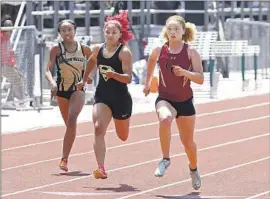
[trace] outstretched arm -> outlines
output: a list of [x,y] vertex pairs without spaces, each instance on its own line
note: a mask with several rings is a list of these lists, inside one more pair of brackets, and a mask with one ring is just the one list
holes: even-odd
[[[84,51],[84,53],[86,57],[87,61],[86,66],[87,68],[87,66],[89,63],[88,64],[88,59],[89,59],[92,53],[92,52],[89,46],[83,45],[82,46],[82,47]],[[92,83],[92,79],[88,76],[87,83],[90,84]],[[85,67],[84,71],[86,69]]]
[[150,55],[148,59],[147,68],[147,72],[146,76],[145,85],[150,85],[150,84],[153,74],[156,64],[158,60],[158,58],[160,54],[161,48],[159,47],[157,47],[153,49],[151,54]]
[[98,44],[96,45],[94,45],[92,49],[93,49],[91,54],[87,62],[87,64],[83,77],[82,82],[84,86],[87,83],[89,75],[91,74],[92,70],[96,67],[97,61],[97,57],[100,47],[100,45]]
[[60,50],[58,46],[54,46],[54,48],[53,46],[50,52],[50,56],[49,61],[46,68],[45,73],[45,78],[47,79],[51,86],[51,99],[56,96],[57,89],[57,85],[55,81],[52,76],[52,73],[51,73],[55,64],[56,57],[59,53],[60,55]]
[[192,71],[181,68],[181,66],[174,66],[174,73],[178,76],[184,76],[189,79],[189,80],[194,82],[198,84],[203,84],[204,80],[204,77],[202,64],[200,56],[196,49],[192,48],[187,50],[189,51],[188,52],[191,60],[192,66]]
[[145,83],[143,92],[144,92],[145,95],[148,95],[150,91],[150,85],[152,78],[155,67],[157,62],[160,55],[161,49],[160,47],[157,47],[153,49],[148,59],[147,67],[147,71]]
[[45,74],[46,79],[47,79],[50,84],[50,85],[54,86],[52,85],[56,85],[56,83],[52,76],[52,73],[51,73],[55,64],[55,60],[57,55],[58,50],[59,52],[58,46],[54,46],[54,48],[53,46],[50,52],[50,56],[49,61],[46,67]]
[[192,81],[198,84],[203,84],[204,80],[204,77],[202,64],[200,56],[196,49],[192,48],[194,49],[190,49],[190,53],[191,59],[193,70],[191,71],[186,71],[186,75],[184,75]]

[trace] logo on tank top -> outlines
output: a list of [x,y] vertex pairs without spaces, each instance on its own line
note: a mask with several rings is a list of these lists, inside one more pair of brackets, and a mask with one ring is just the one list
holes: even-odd
[[85,60],[85,58],[83,57],[77,57],[65,58],[62,56],[60,56],[58,60],[59,60],[59,64],[65,63],[68,62],[84,62]]
[[[173,64],[172,61],[169,61],[169,60],[165,62],[165,68],[173,74],[174,74],[173,68],[174,70],[174,65],[178,65],[177,64]],[[182,87],[185,87],[189,79],[187,77],[183,76],[182,79],[183,77],[183,83]],[[163,76],[162,71],[161,73],[161,79],[164,86],[165,88],[166,86]],[[191,64],[187,70],[189,71],[192,71],[192,66]],[[170,57],[170,60],[175,60],[177,58],[175,57]]]
[[102,76],[105,81],[108,81],[108,78],[106,76],[106,72],[114,72],[115,71],[111,66],[103,65],[99,65],[99,69]]
[[[174,74],[172,65],[173,65],[171,61],[167,60],[166,62],[165,60],[165,66],[166,70],[172,72],[170,73]],[[165,88],[166,86],[167,88],[165,81],[162,71],[163,70],[159,70],[160,74],[161,82]],[[175,59],[176,58],[172,59],[175,60]]]
[[166,69],[172,73],[174,74],[173,69],[173,65],[172,67],[173,64],[167,61],[166,60],[165,65]]

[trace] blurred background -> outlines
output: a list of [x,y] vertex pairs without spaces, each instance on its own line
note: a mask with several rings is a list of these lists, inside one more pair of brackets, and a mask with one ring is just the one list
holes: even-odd
[[[145,1],[141,0],[135,1],[27,1],[15,2],[3,0],[1,4],[1,19],[4,19],[6,15],[10,15],[13,27],[5,27],[1,22],[1,93],[2,108],[15,110],[19,108],[29,109],[38,107],[39,110],[46,109],[57,104],[49,99],[50,88],[44,76],[44,69],[48,62],[49,50],[58,38],[57,28],[59,21],[67,18],[74,20],[77,24],[77,37],[82,43],[89,44],[104,42],[103,33],[103,25],[106,16],[116,14],[122,10],[128,11],[134,38],[128,44],[133,54],[133,81],[130,87],[143,84],[147,58],[152,46],[158,42],[163,43],[159,37],[166,20],[171,15],[178,14],[184,17],[186,21],[194,23],[197,27],[197,38],[191,45],[197,48],[201,55],[206,79],[205,83],[201,88],[194,85],[194,90],[197,96],[207,98],[219,98],[218,92],[222,81],[229,85],[229,80],[241,82],[241,87],[234,86],[233,88],[243,91],[253,83],[258,89],[262,80],[269,78],[270,58],[270,1],[264,1],[155,1]],[[88,86],[86,103],[91,104],[98,76],[93,73],[94,84]],[[14,53],[14,60],[10,61],[6,54],[7,50]],[[5,42],[5,38],[2,34],[6,32],[10,32],[9,43]],[[12,70],[2,70],[3,66],[8,64],[12,62]]]

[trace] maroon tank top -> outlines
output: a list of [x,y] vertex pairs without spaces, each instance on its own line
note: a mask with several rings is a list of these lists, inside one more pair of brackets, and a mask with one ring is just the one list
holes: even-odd
[[165,43],[162,47],[160,55],[158,61],[160,66],[159,75],[159,97],[165,99],[175,102],[181,102],[189,99],[193,96],[193,92],[190,86],[190,80],[182,76],[182,77],[177,76],[173,73],[172,69],[172,65],[178,65],[187,70],[191,70],[192,67],[191,62],[188,55],[188,45],[186,44],[185,43],[180,53],[176,54],[173,54],[169,52],[169,44]]

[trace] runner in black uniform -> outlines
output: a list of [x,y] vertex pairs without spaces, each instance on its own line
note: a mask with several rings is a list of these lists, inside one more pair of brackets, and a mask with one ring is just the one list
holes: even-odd
[[95,178],[99,178],[103,179],[107,178],[104,165],[106,149],[104,136],[105,136],[108,125],[113,117],[118,137],[123,141],[127,140],[129,132],[129,123],[132,110],[132,100],[128,91],[127,84],[131,83],[132,75],[132,56],[130,50],[125,45],[126,42],[132,38],[132,34],[128,29],[128,20],[126,11],[113,17],[108,17],[104,26],[104,31],[105,43],[93,47],[93,53],[90,58],[82,80],[77,86],[79,90],[87,83],[87,78],[94,67],[97,66],[99,70],[99,81],[95,95],[95,101],[93,109],[93,119],[95,131],[94,149],[98,165],[98,169],[93,172]]
[[108,79],[106,76],[106,72],[111,71],[121,74],[124,74],[122,67],[122,63],[119,57],[120,51],[125,47],[121,44],[117,47],[116,51],[111,58],[104,58],[103,53],[106,47],[106,44],[103,44],[100,48],[97,58],[97,65],[99,68],[99,82],[97,86],[95,97],[95,104],[99,103],[103,103],[107,105],[111,109],[112,113],[112,117],[116,119],[123,120],[128,118],[131,116],[132,108],[132,100],[127,87],[127,84],[118,81],[112,78]]

